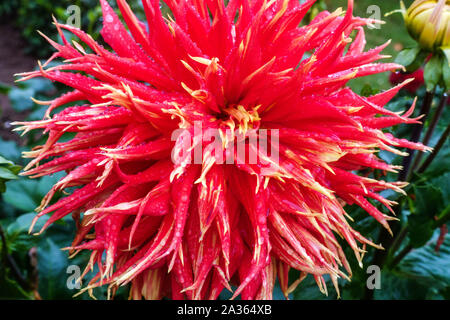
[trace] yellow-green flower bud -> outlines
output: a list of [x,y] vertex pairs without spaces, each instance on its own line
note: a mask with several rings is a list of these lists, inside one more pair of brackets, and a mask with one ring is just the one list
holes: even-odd
[[440,48],[443,49],[450,46],[450,0],[416,0],[407,10],[402,2],[402,10],[406,26],[411,36],[416,40],[423,49],[430,51],[435,51]]

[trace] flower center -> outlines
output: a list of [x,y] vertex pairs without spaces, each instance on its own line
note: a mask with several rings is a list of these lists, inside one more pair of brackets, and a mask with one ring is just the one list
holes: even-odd
[[232,130],[238,129],[240,132],[245,134],[248,130],[259,129],[261,119],[258,113],[259,106],[253,108],[248,110],[242,105],[233,105],[222,110],[222,113],[215,117],[219,120],[222,120],[221,126],[229,127]]

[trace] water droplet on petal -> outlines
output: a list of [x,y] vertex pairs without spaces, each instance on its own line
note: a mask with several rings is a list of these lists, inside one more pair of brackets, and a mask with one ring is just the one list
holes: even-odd
[[108,14],[105,18],[105,21],[109,23],[113,22],[114,18],[113,20],[113,16]]

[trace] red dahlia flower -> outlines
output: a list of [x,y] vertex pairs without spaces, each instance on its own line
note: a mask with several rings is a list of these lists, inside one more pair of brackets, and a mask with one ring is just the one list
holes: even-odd
[[[77,223],[77,233],[69,250],[73,255],[82,250],[91,250],[90,262],[84,274],[97,263],[99,270],[85,290],[107,284],[113,292],[120,285],[131,283],[130,298],[216,299],[221,291],[235,285],[234,297],[240,294],[245,299],[271,299],[276,276],[286,296],[292,289],[287,280],[290,268],[300,270],[302,275],[312,274],[321,290],[326,291],[324,276],[329,275],[335,286],[339,277],[349,278],[351,271],[335,235],[347,240],[360,264],[365,244],[379,247],[351,228],[343,208],[344,204],[357,204],[389,230],[388,221],[395,219],[380,212],[368,199],[377,200],[389,208],[393,204],[378,193],[389,188],[401,192],[402,182],[389,183],[357,175],[355,171],[367,168],[394,171],[399,168],[382,162],[374,153],[381,149],[404,155],[394,147],[427,150],[425,146],[398,139],[381,131],[386,127],[404,123],[417,123],[419,119],[410,119],[414,106],[402,116],[383,107],[407,82],[380,94],[365,99],[345,86],[350,79],[401,68],[395,64],[374,64],[387,44],[366,52],[363,26],[375,21],[352,16],[353,1],[348,2],[348,11],[322,12],[308,26],[298,26],[315,0],[301,4],[296,0],[229,0],[166,1],[172,16],[163,19],[158,0],[143,0],[148,26],[138,20],[124,0],[116,0],[128,30],[105,0],[100,0],[104,18],[102,37],[112,50],[107,49],[76,28],[56,23],[63,44],[47,39],[58,51],[51,57],[64,59],[65,64],[24,74],[22,80],[40,76],[65,84],[73,90],[50,102],[45,120],[20,123],[21,130],[44,129],[48,136],[46,144],[24,154],[33,159],[26,168],[26,175],[38,177],[65,170],[68,174],[55,185],[43,200],[36,218],[52,213],[44,228],[71,213]],[[250,142],[254,138],[273,141],[272,157]],[[74,187],[76,191],[51,204],[53,194]],[[68,43],[61,30],[72,32],[81,42]],[[218,133],[219,144],[210,142],[208,130]],[[58,141],[66,133],[75,133],[71,140]],[[243,157],[238,149],[240,144],[249,150]],[[355,29],[359,32],[353,41],[350,36]],[[220,155],[226,156],[227,163],[218,161]]]
[[410,79],[411,82],[404,86],[404,89],[408,91],[413,94],[415,94],[419,88],[423,86],[425,82],[424,81],[424,73],[423,69],[419,69],[411,73],[405,72],[396,71],[398,72],[392,72],[389,78],[391,84],[396,85],[400,84],[409,79]]

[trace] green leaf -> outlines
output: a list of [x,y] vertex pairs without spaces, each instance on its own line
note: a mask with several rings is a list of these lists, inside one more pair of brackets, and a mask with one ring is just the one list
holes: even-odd
[[34,92],[38,93],[42,93],[51,91],[55,88],[54,87],[51,81],[47,79],[43,78],[34,78],[26,81],[26,84],[27,88],[31,88]]
[[435,252],[435,248],[439,232],[437,232],[431,243],[421,248],[414,250],[404,258],[397,268],[399,269],[402,274],[417,281],[426,286],[438,289],[442,289],[450,286],[450,270],[449,266],[450,258],[450,235],[446,235],[443,243],[440,248],[439,252]]
[[7,95],[11,89],[11,86],[0,82],[0,94],[2,94]]
[[20,172],[21,168],[21,167],[16,165],[11,161],[6,159],[1,156],[0,157],[0,193],[4,193],[6,190],[6,182],[10,180],[16,180],[20,178],[16,175]]
[[447,60],[447,63],[450,64],[450,47],[441,47],[441,49]]
[[51,176],[45,176],[38,180],[38,183],[36,191],[39,195],[41,197],[48,193],[48,192],[64,175],[64,173],[57,173]]
[[432,91],[438,84],[442,76],[442,61],[443,57],[438,54],[436,54],[432,56],[432,57],[426,65],[425,68],[424,73],[424,77],[426,85],[428,91]]
[[19,173],[22,169],[22,167],[18,165],[11,165],[7,168],[15,175],[18,175]]
[[421,51],[421,49],[418,45],[417,47],[409,48],[402,50],[397,56],[394,62],[400,64],[406,67],[407,68],[413,64]]
[[18,165],[16,165],[11,161],[4,158],[0,156],[0,164],[1,168],[5,168],[15,176],[16,177],[12,179],[16,179],[17,177],[17,175],[20,171],[22,167]]
[[19,177],[10,170],[6,167],[0,166],[0,179],[11,180],[15,180]]
[[7,203],[20,210],[24,212],[29,212],[34,211],[36,207],[38,207],[41,198],[39,194],[37,194],[38,181],[25,179],[20,179],[22,180],[11,181],[7,183],[7,189],[3,196],[3,200]]
[[[28,234],[29,227],[30,227],[33,219],[35,218],[36,214],[35,212],[29,212],[31,213],[26,213],[21,215],[12,223],[8,226],[7,231],[8,234],[20,233],[24,233]],[[34,230],[38,230],[43,227],[43,226],[48,219],[50,217],[46,216],[43,216],[36,222]]]
[[413,186],[414,192],[416,199],[414,203],[415,207],[408,219],[408,223],[410,244],[415,248],[423,246],[433,235],[435,229],[434,224],[435,218],[444,208],[444,198],[442,190],[435,186],[429,183],[423,186]]
[[39,292],[43,299],[70,299],[75,292],[69,291],[67,287],[67,275],[66,271],[69,264],[67,252],[62,250],[55,244],[51,238],[46,238],[45,242],[40,245],[38,249],[38,259],[39,281]]
[[0,138],[0,155],[8,159],[15,161],[19,159],[21,154],[20,147],[13,141],[6,141]]
[[324,276],[326,281],[328,290],[328,297],[320,291],[312,275],[308,275],[298,286],[292,295],[294,300],[332,300],[337,298],[337,294],[328,276]]
[[0,165],[3,164],[13,164],[13,162],[4,158],[5,157],[0,156]]
[[428,291],[428,287],[427,287],[416,280],[406,277],[387,271],[383,269],[381,272],[381,288],[374,291],[374,300],[423,300],[427,297]]
[[31,179],[24,177],[18,180],[7,182],[7,191],[3,195],[3,200],[7,203],[20,210],[23,212],[32,212],[38,207],[42,199],[59,179],[64,176],[63,172],[57,173],[51,176],[46,176],[39,179]]
[[434,230],[434,225],[432,220],[427,217],[423,215],[415,215],[408,219],[408,224],[410,232],[409,237],[411,245],[415,248],[418,248],[422,246],[432,237]]
[[35,90],[31,88],[27,88],[23,89],[17,87],[13,87],[10,92],[9,95],[10,100],[12,108],[16,111],[21,112],[32,109],[34,105],[34,103],[31,99],[34,95],[35,94]]
[[26,120],[29,121],[33,121],[42,120],[44,117],[47,110],[44,108],[38,108],[32,112],[27,116]]
[[7,299],[5,300],[22,299],[32,299],[33,297],[32,292],[28,292],[23,289],[16,280],[13,279],[10,270],[5,268],[0,268],[0,281],[1,285],[0,296],[0,300]]
[[33,247],[37,245],[40,239],[36,236],[31,235],[24,231],[17,232],[8,228],[8,233],[7,237],[8,241],[8,247],[11,252],[15,252],[23,256]]
[[442,191],[439,187],[434,185],[428,182],[425,186],[414,186],[414,190],[416,197],[416,214],[426,215],[428,217],[432,218],[444,209],[444,199]]
[[361,95],[365,97],[367,97],[378,94],[379,92],[379,90],[378,89],[373,87],[369,84],[365,84],[361,90]]
[[447,55],[443,60],[443,67],[442,65],[443,73],[443,78],[445,86],[446,87],[445,90],[448,91],[450,90],[450,59]]
[[442,192],[443,198],[443,206],[447,206],[450,202],[450,172],[446,172],[446,173],[438,177],[431,180],[431,184],[436,188],[437,188]]
[[[439,152],[432,162],[426,170],[421,176],[425,179],[430,179],[442,176],[449,172],[450,164],[450,139],[447,139],[444,145]],[[439,122],[437,126],[436,132],[433,136],[429,144],[431,146],[435,146],[437,142],[440,138],[445,129],[446,128],[440,128]],[[450,118],[450,108],[445,108],[442,120],[444,121]],[[447,126],[448,122],[444,122],[443,125]],[[445,117],[447,112],[449,116]],[[430,155],[426,155],[425,158]]]

